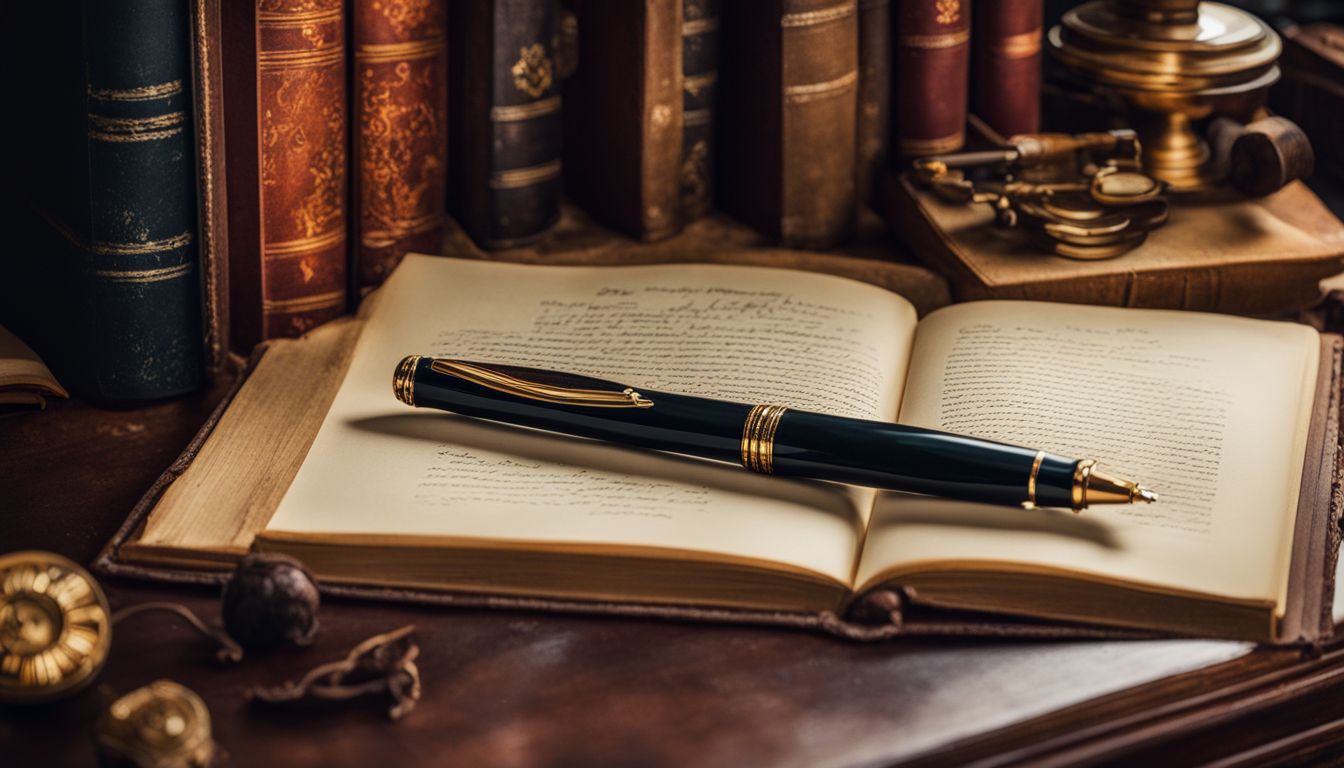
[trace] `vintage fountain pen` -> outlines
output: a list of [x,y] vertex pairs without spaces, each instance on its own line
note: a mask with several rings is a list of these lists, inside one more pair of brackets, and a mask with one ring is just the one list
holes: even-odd
[[816,479],[993,504],[1084,509],[1093,504],[1123,504],[1156,501],[1156,494],[1132,482],[1097,471],[1093,459],[1069,459],[1038,450],[915,427],[835,416],[772,405],[753,405],[640,389],[591,377],[540,369],[411,355],[400,362],[393,375],[394,396],[408,405],[436,408],[463,415],[639,447],[738,463],[759,473]]

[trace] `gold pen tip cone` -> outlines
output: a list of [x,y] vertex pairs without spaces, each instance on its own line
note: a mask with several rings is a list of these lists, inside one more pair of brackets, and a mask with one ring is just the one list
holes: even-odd
[[1135,501],[1141,501],[1145,503],[1155,503],[1158,499],[1158,494],[1150,490],[1141,487],[1137,487],[1135,497]]

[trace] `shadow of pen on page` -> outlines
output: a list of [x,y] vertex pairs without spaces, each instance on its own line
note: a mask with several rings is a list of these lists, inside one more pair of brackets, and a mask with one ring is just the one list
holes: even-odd
[[695,485],[809,507],[834,516],[856,526],[860,523],[854,491],[846,486],[824,482],[769,477],[750,472],[737,465],[671,453],[623,446],[598,440],[560,434],[440,412],[411,412],[350,420],[349,426],[373,433],[416,439],[441,445],[505,454],[516,461],[529,461],[633,476],[640,479]]
[[1047,508],[1025,509],[971,503],[913,494],[886,493],[877,501],[870,524],[870,532],[880,528],[907,526],[935,526],[995,531],[1037,533],[1084,541],[1108,549],[1119,549],[1122,545],[1117,539],[1113,528],[1104,521],[1085,512],[1077,514],[1067,510]]

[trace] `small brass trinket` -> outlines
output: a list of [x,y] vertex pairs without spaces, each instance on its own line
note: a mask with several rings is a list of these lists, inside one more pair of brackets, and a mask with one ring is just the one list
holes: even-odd
[[91,575],[71,560],[49,552],[22,551],[0,556],[0,701],[26,703],[60,698],[82,689],[98,674],[107,659],[111,638],[110,610],[105,595]]
[[97,730],[98,749],[105,764],[136,766],[140,768],[198,768],[211,765],[216,749],[212,736],[209,712],[201,698],[188,688],[169,680],[159,680],[131,692],[113,702],[99,719]]

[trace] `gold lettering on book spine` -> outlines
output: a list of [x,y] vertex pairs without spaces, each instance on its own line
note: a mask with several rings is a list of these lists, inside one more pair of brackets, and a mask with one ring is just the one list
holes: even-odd
[[553,81],[553,65],[546,53],[545,47],[540,42],[520,48],[520,57],[510,70],[516,89],[532,98],[538,98],[551,89]]

